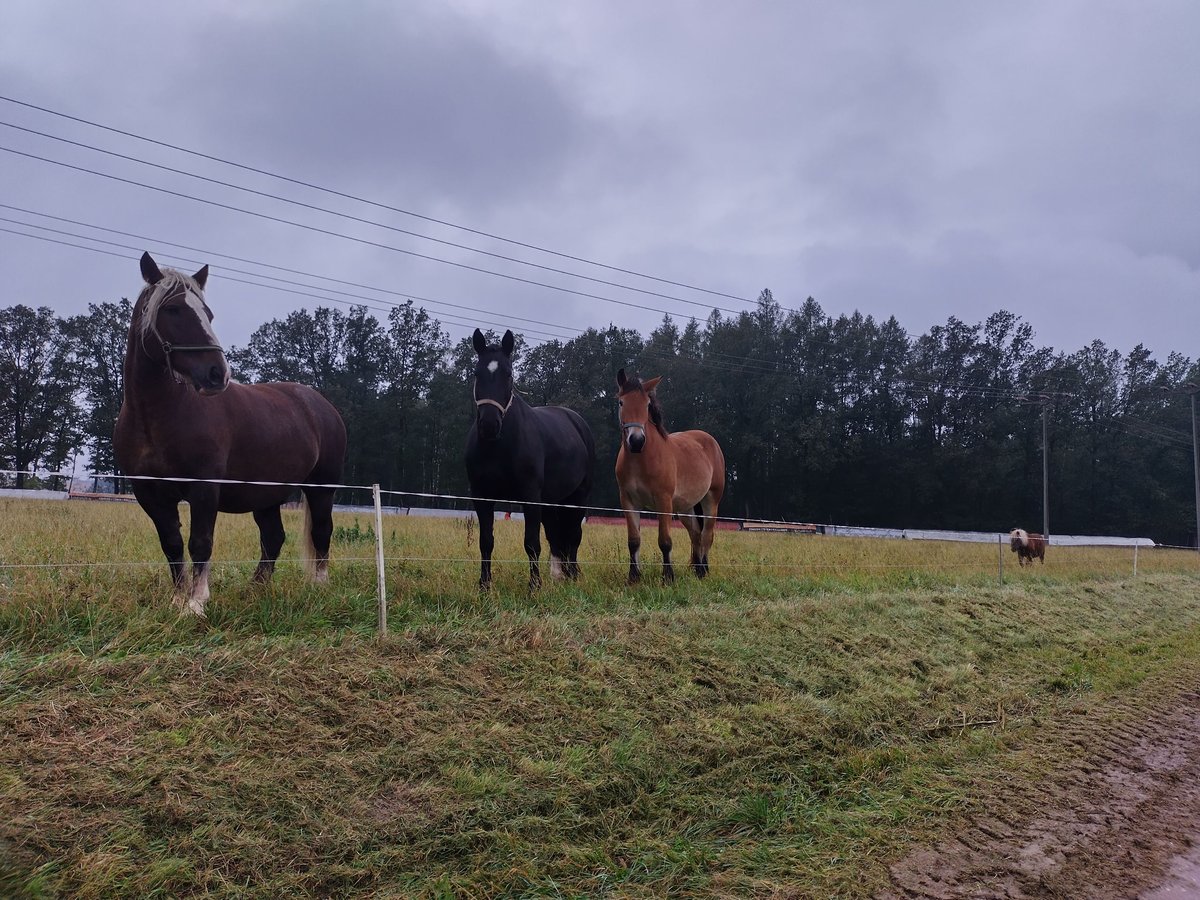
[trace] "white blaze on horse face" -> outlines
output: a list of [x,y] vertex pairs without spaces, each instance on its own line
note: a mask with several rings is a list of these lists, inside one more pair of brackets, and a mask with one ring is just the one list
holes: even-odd
[[201,328],[212,344],[219,345],[219,341],[211,325],[203,299],[192,290],[188,289],[185,294],[185,301],[190,309],[194,312]]
[[487,366],[487,370],[492,373],[495,373],[498,369],[499,366],[498,361],[494,360],[489,362]]

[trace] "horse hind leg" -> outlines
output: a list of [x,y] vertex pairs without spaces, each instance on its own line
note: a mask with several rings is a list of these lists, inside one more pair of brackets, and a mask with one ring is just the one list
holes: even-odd
[[308,488],[303,490],[305,515],[301,545],[301,551],[306,571],[311,580],[322,583],[328,581],[328,574],[331,542],[333,530],[333,512],[334,490],[327,488]]
[[715,535],[718,508],[717,501],[714,495],[710,493],[703,498],[698,508],[701,517],[700,522],[700,552],[702,573],[697,573],[704,577],[710,572],[709,559],[709,554]]
[[702,539],[702,507],[697,503],[694,508],[694,514],[680,515],[680,519],[688,533],[691,545],[691,557],[690,564],[699,579],[704,577]]
[[564,544],[563,523],[563,511],[553,507],[545,507],[543,511],[543,525],[549,547],[550,561],[550,576],[558,581],[567,577],[567,555]]
[[281,516],[280,506],[274,506],[251,513],[260,531],[260,541],[261,557],[253,577],[256,583],[267,583],[271,580],[278,557],[285,540],[285,532]]
[[563,533],[564,546],[567,556],[566,574],[569,579],[573,580],[578,579],[580,572],[578,560],[578,551],[582,541],[583,522],[585,515],[585,509],[568,509],[562,511]]

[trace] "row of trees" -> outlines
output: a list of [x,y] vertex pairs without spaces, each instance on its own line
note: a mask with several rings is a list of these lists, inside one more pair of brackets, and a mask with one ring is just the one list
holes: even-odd
[[[557,403],[580,410],[594,429],[601,458],[592,502],[601,507],[617,505],[611,468],[619,442],[613,387],[618,367],[665,376],[659,391],[671,429],[704,428],[720,440],[729,464],[724,514],[889,526],[1006,530],[1017,523],[1036,530],[1041,522],[1041,408],[1019,398],[1040,393],[1049,399],[1051,530],[1148,535],[1171,543],[1195,543],[1187,399],[1162,390],[1200,377],[1200,364],[1175,353],[1160,361],[1141,345],[1125,355],[1096,341],[1073,353],[1036,346],[1031,325],[1003,310],[974,325],[953,318],[913,339],[892,318],[882,322],[858,314],[829,317],[811,297],[797,310],[785,310],[764,290],[753,312],[678,323],[667,317],[649,336],[613,326],[534,346],[517,339],[518,387],[533,404]],[[240,380],[296,380],[314,385],[339,406],[351,434],[345,481],[427,493],[466,493],[461,447],[473,414],[470,384],[474,356],[468,338],[453,343],[438,321],[409,301],[379,320],[365,308],[301,310],[262,325],[245,346],[231,350],[229,359]],[[121,400],[121,368],[130,303],[90,304],[88,314],[60,320],[49,310],[18,306],[0,310],[0,468],[60,468],[85,449],[96,472],[113,472],[111,432]]]

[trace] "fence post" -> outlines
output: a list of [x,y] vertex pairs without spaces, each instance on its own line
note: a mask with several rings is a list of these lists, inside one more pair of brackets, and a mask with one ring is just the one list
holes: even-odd
[[1003,552],[1004,544],[1004,534],[998,534],[998,561],[999,583],[1002,587],[1004,583],[1003,570],[1003,562],[1004,556]]
[[1138,545],[1136,542],[1133,547],[1133,576],[1136,577],[1138,572]]
[[387,633],[387,606],[384,561],[383,536],[381,502],[380,485],[376,483],[371,486],[375,515],[376,553],[378,592],[378,614],[377,627],[380,638]]

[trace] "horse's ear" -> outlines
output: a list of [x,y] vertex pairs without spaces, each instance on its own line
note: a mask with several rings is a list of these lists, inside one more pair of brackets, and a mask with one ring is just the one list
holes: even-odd
[[651,394],[661,380],[663,376],[657,376],[643,382],[643,389],[646,394]]
[[157,265],[148,252],[144,252],[140,260],[140,264],[141,274],[148,285],[156,285],[163,277],[162,273]]
[[193,277],[193,280],[197,283],[201,290],[205,289],[207,279],[209,272],[209,268],[206,263]]
[[624,390],[627,380],[624,368],[620,368],[616,376],[616,379],[619,389]]
[[486,340],[480,329],[476,328],[473,333],[472,340],[474,349],[477,354],[482,354],[486,349]]
[[515,342],[514,336],[511,330],[506,330],[501,342],[501,348],[506,356],[511,356]]

